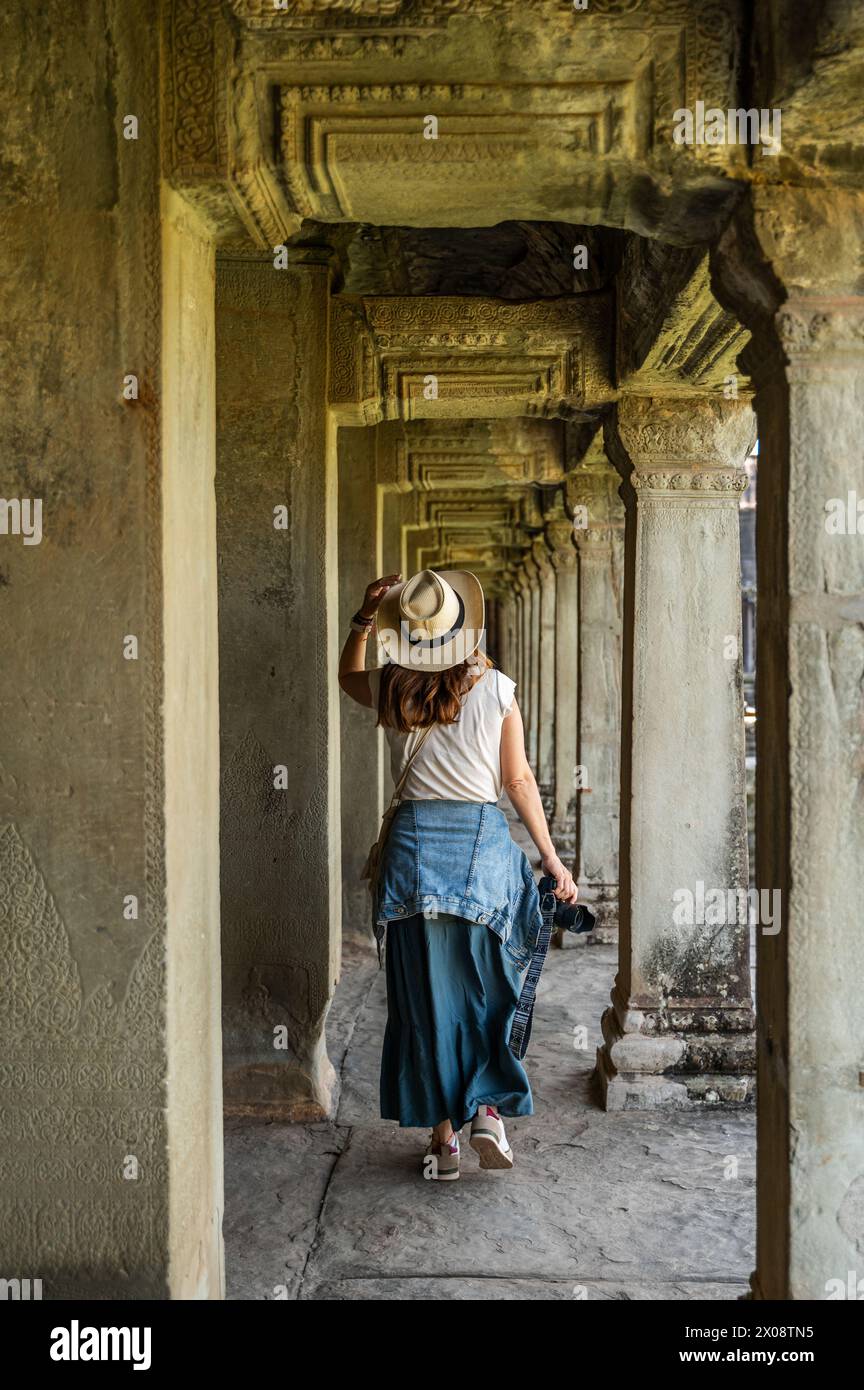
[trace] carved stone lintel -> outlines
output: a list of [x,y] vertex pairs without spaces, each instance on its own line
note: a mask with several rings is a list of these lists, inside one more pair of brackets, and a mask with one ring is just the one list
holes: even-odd
[[[331,403],[357,401],[357,365],[352,366],[348,328],[362,344],[363,401],[376,396],[380,384],[384,419],[396,419],[551,416],[581,410],[589,388],[593,399],[602,398],[612,387],[600,368],[609,310],[608,297],[594,294],[511,304],[486,298],[462,296],[337,297],[334,301]],[[551,468],[547,453],[546,472],[560,471],[560,458]]]

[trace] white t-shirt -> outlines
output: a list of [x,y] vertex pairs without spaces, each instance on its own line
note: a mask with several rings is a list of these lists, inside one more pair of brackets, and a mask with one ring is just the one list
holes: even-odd
[[[494,667],[486,670],[463,697],[461,714],[454,724],[436,724],[428,734],[410,770],[401,793],[402,798],[411,800],[444,799],[478,802],[498,801],[503,791],[500,763],[500,739],[503,720],[511,709],[516,683]],[[395,786],[422,732],[416,729],[407,734],[386,726],[384,730],[390,748],[391,770]],[[373,706],[377,710],[381,674],[385,667],[368,670]]]

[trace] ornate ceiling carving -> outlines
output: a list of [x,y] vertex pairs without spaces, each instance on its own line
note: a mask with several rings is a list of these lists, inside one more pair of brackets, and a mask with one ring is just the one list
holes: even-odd
[[[420,83],[281,86],[280,93],[280,142],[283,176],[294,209],[306,218],[428,226],[440,225],[444,208],[459,208],[459,223],[493,224],[507,218],[517,206],[522,217],[542,218],[550,186],[563,192],[565,179],[578,181],[583,165],[589,165],[585,187],[599,192],[600,171],[606,159],[637,160],[647,156],[646,131],[638,119],[638,105],[629,79],[601,81],[563,83]],[[430,113],[439,122],[435,138],[424,138],[424,120]]]
[[586,409],[611,398],[613,388],[609,375],[611,301],[608,295],[598,294],[516,304],[476,297],[396,297],[384,298],[335,297],[331,325],[331,370],[330,403],[341,423],[368,423],[375,419],[462,418],[508,416],[577,417]]
[[[576,12],[569,0],[331,0],[288,0],[279,9],[269,0],[165,0],[163,165],[166,177],[197,203],[223,244],[248,239],[265,249],[294,234],[303,216],[413,226],[484,226],[510,219],[628,227],[686,243],[707,239],[723,226],[739,191],[733,180],[750,177],[746,151],[738,146],[675,146],[671,137],[674,111],[699,99],[722,108],[734,103],[743,29],[738,0],[718,8],[689,0],[594,0],[585,12]],[[437,139],[424,139],[424,117],[438,119]]]

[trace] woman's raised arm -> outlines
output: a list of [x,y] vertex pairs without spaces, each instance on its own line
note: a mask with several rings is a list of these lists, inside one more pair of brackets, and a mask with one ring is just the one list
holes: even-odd
[[[372,708],[373,703],[369,680],[365,668],[365,650],[372,623],[363,633],[352,628],[349,632],[341,653],[338,671],[339,685],[350,697],[363,706]],[[390,587],[401,579],[401,573],[379,578],[368,585],[358,615],[365,619],[373,619],[383,596]]]

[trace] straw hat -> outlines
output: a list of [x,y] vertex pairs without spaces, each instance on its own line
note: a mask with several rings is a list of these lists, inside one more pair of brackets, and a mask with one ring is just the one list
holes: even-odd
[[467,659],[480,645],[484,635],[485,609],[482,586],[474,574],[465,571],[424,569],[404,582],[390,586],[377,609],[377,628],[378,636],[391,662],[414,670],[442,670],[459,664]]

